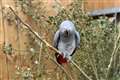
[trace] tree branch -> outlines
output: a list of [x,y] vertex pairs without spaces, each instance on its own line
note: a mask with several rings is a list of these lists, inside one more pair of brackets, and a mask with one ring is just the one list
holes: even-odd
[[[26,26],[29,30],[31,33],[32,31],[32,35],[33,34],[41,41],[45,44],[46,44],[46,46],[50,48],[56,52],[60,54],[62,52],[59,51],[51,45],[45,40],[40,37],[37,33],[32,30],[31,26],[23,22],[20,18],[10,6],[9,7],[12,12],[13,12],[17,19],[19,19],[22,24]],[[72,60],[70,60],[71,63],[84,75],[88,80],[92,80],[79,66]]]

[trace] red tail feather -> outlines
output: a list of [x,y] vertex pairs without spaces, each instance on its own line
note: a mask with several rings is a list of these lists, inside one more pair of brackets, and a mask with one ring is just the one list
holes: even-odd
[[57,60],[58,63],[60,64],[67,63],[67,59],[62,57],[64,56],[62,55],[58,55]]

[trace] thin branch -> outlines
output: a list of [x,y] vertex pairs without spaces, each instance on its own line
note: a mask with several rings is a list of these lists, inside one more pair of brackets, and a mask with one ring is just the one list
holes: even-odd
[[[42,55],[43,43],[40,43],[40,51],[39,51],[39,65],[38,65],[38,73],[39,73],[39,70],[41,72],[41,68],[40,65],[41,65],[41,55]],[[38,75],[39,75],[39,74]]]
[[41,60],[42,49],[43,47],[43,43],[41,43],[40,46],[39,58],[39,64]]
[[[118,50],[119,46],[119,44],[117,47],[117,44],[120,38],[120,32],[119,32],[116,40],[114,44],[114,48],[110,59],[110,63],[108,65],[106,77],[108,79],[112,65],[114,58],[114,57]],[[115,13],[115,18],[116,16],[115,23],[116,31],[118,31],[116,30],[120,28],[117,28],[117,13]],[[117,33],[118,32],[116,32],[116,33]]]
[[[56,52],[60,54],[62,52],[59,51],[51,45],[45,40],[40,37],[37,33],[32,30],[31,26],[23,22],[20,18],[11,7],[9,7],[12,12],[13,12],[17,19],[19,19],[22,24],[26,26],[29,30],[31,32],[41,41],[45,44],[46,44],[46,46],[50,48]],[[74,61],[70,60],[71,63],[84,75],[88,80],[93,80],[80,68]]]
[[95,77],[96,75],[96,80],[99,80],[99,78],[96,66],[95,61],[94,53],[90,58],[90,54],[88,54],[88,57],[90,61],[90,63],[93,69],[94,73]]
[[83,74],[88,80],[92,80],[80,67],[72,60],[71,59],[71,63]]
[[115,42],[114,49],[111,56],[109,66],[108,64],[107,72],[107,76],[106,74],[107,79],[108,79],[112,65],[114,59],[115,53],[117,53],[118,50],[120,46],[117,47],[117,43],[120,37],[120,34],[119,34],[116,41]]

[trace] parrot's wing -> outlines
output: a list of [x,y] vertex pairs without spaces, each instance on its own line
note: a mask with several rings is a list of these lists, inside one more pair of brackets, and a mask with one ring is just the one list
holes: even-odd
[[55,33],[54,37],[53,46],[56,48],[58,48],[59,38],[60,40],[59,30]]
[[79,32],[76,31],[75,33],[76,45],[77,48],[80,48],[80,36]]

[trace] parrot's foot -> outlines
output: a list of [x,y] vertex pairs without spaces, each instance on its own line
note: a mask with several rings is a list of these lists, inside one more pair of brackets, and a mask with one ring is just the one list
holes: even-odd
[[66,58],[68,62],[72,59],[72,57],[68,55],[65,55],[64,53],[60,54],[64,57],[62,58]]
[[67,62],[70,62],[72,58],[71,56],[67,56],[69,57],[65,57],[67,58]]

